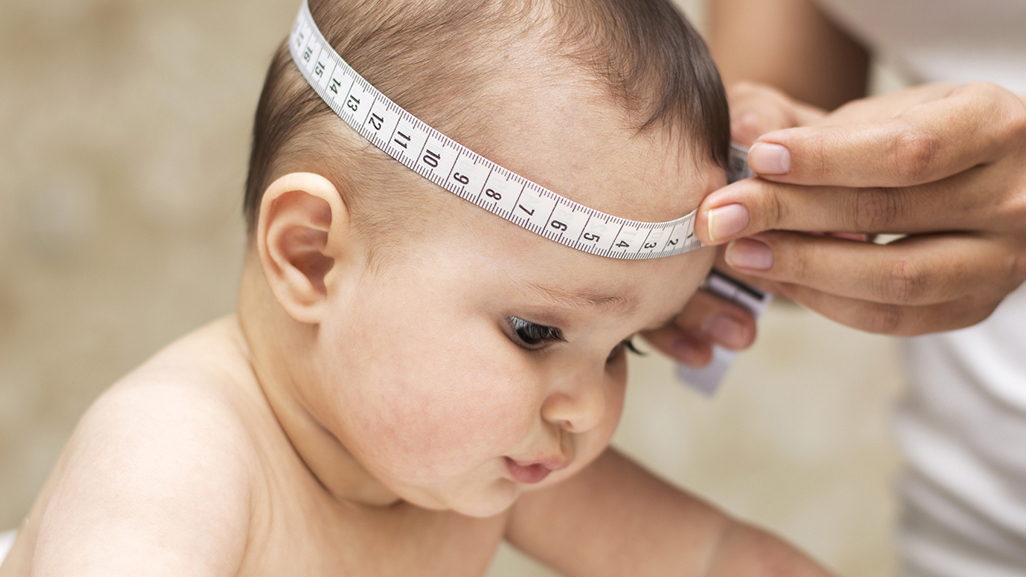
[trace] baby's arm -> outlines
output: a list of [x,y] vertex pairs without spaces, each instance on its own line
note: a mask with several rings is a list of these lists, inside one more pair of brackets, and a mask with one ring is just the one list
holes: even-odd
[[112,389],[91,408],[79,423],[56,473],[56,485],[42,515],[32,563],[32,577],[171,575],[210,576],[236,574],[246,545],[249,515],[249,496],[245,447],[251,446],[231,410],[208,394],[188,388],[156,384],[144,384]]
[[780,577],[829,577],[829,573],[798,551],[774,536],[731,519],[712,507],[662,481],[610,448],[597,461],[566,482],[522,496],[512,509],[506,536],[511,543],[569,577],[580,576]]

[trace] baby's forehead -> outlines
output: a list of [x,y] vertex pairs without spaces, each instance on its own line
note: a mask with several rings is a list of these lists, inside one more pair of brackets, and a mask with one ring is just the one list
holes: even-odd
[[[700,198],[718,183],[715,170],[702,171],[682,141],[674,142],[674,132],[657,123],[640,130],[631,125],[631,111],[615,101],[607,86],[569,58],[550,66],[555,57],[542,51],[535,59],[518,54],[491,71],[491,85],[471,91],[469,98],[434,98],[435,107],[453,106],[453,113],[435,112],[432,117],[464,120],[450,121],[457,142],[408,113],[371,85],[333,50],[304,6],[289,41],[289,48],[306,81],[345,122],[382,151],[434,183],[498,215],[553,240],[592,253],[631,259],[673,254],[692,248],[691,218]],[[516,193],[505,185],[523,184],[513,205],[498,211],[500,201],[508,204]],[[517,214],[524,223],[511,216],[519,207],[527,216]],[[470,145],[488,161],[456,142]],[[503,185],[497,190],[488,187],[494,181]]]
[[696,208],[704,196],[722,184],[723,171],[694,150],[682,131],[655,125],[639,131],[630,115],[596,83],[582,75],[575,79],[565,77],[553,82],[523,82],[515,90],[504,80],[491,87],[477,114],[486,119],[480,131],[470,135],[475,150],[512,171],[580,204],[618,217],[647,222],[664,222],[682,217]]
[[521,231],[511,231],[508,240],[495,242],[496,251],[479,253],[483,256],[473,273],[480,278],[491,276],[508,288],[507,295],[516,295],[519,304],[538,305],[544,310],[563,311],[567,316],[549,319],[559,324],[571,319],[603,324],[618,325],[626,321],[636,330],[655,328],[665,323],[678,313],[708,273],[715,255],[714,250],[706,248],[669,257],[647,260],[611,259],[575,251]]
[[607,79],[596,74],[593,67],[559,53],[550,23],[538,31],[529,32],[530,42],[522,38],[502,54],[476,54],[468,57],[484,63],[472,86],[454,92],[450,85],[424,104],[424,110],[417,113],[422,119],[462,145],[505,168],[581,204],[618,217],[651,222],[664,222],[678,218],[694,210],[711,189],[707,182],[722,173],[702,150],[696,150],[696,140],[686,127],[654,123],[641,129],[649,103],[635,103],[636,111],[617,98]]

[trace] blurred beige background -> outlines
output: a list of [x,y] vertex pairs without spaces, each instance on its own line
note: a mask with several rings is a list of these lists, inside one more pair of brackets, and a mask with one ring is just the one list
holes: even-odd
[[[3,0],[0,4],[0,531],[18,526],[81,413],[104,388],[174,338],[233,309],[244,241],[240,211],[251,117],[271,53],[290,28],[298,0]],[[708,399],[675,382],[670,364],[654,355],[635,361],[625,417],[615,443],[655,471],[737,515],[781,533],[846,577],[869,577],[894,573],[889,531],[896,511],[890,483],[898,465],[889,438],[889,407],[901,388],[892,341],[847,330],[794,308],[776,305],[765,315],[758,345],[738,361],[718,395]],[[491,576],[551,575],[508,550],[501,551]],[[681,3],[700,25],[701,1]]]

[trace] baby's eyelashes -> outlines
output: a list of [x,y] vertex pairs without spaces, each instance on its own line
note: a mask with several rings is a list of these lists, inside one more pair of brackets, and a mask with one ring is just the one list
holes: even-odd
[[[510,338],[520,347],[530,350],[541,350],[551,343],[568,342],[559,328],[535,323],[510,315],[507,319],[509,327]],[[627,351],[639,355],[645,355],[632,343],[632,338],[628,338],[617,344],[610,352],[606,360],[607,365],[612,363],[622,356],[623,351]]]
[[533,323],[510,315],[507,319],[509,323],[513,340],[521,347],[532,350],[540,349],[553,342],[567,342],[560,328]]
[[620,344],[632,353],[640,356],[644,356],[646,354],[636,348],[636,347],[633,343],[633,339],[627,339]]
[[620,342],[610,353],[606,360],[607,364],[614,362],[621,354],[625,350],[640,356],[644,356],[646,354],[641,351],[633,344],[633,337]]

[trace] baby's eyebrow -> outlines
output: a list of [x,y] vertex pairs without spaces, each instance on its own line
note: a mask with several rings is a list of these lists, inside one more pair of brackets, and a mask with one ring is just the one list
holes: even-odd
[[568,308],[590,308],[613,312],[625,313],[633,310],[637,304],[635,299],[617,295],[613,295],[587,290],[567,291],[560,289],[532,283],[527,285],[528,289],[543,293],[549,299]]

